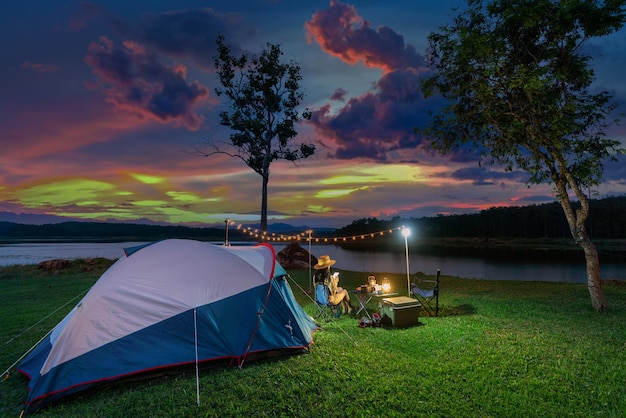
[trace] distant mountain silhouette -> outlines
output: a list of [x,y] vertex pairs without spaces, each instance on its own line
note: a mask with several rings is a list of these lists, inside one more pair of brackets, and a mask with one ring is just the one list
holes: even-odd
[[[55,224],[69,222],[81,222],[83,223],[94,222],[94,220],[86,220],[70,218],[55,215],[15,213],[13,212],[0,211],[0,222],[9,222],[27,225],[36,225]],[[96,221],[98,222],[122,224],[155,225],[156,226],[170,226],[174,224],[163,222],[158,222],[145,218],[141,218],[133,220],[124,220],[108,219],[104,221]],[[185,225],[188,226],[196,226],[200,227],[213,226],[220,226],[217,224],[213,225]]]
[[[120,224],[135,225],[168,226],[181,226],[193,228],[224,228],[224,223],[202,224],[197,223],[187,224],[175,224],[164,222],[156,222],[146,218],[142,218],[133,220],[120,220],[110,219],[103,221],[85,220],[69,218],[54,215],[34,214],[28,214],[0,211],[0,222],[7,222],[25,225],[38,225],[55,224],[71,222],[90,223]],[[313,228],[306,225],[302,226],[296,226],[286,223],[271,223],[269,226],[271,232],[282,233],[301,233],[309,229],[314,229],[317,233],[321,231],[332,232],[337,228],[317,227]],[[260,228],[260,223],[245,224],[246,227],[256,228]]]
[[70,219],[67,218],[53,215],[35,214],[26,214],[22,213],[18,214],[13,212],[8,212],[0,211],[0,222],[9,222],[22,224],[33,225],[53,224],[57,223],[66,222]]

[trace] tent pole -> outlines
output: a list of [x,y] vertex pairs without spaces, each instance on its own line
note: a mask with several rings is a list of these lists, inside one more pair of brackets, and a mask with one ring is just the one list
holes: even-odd
[[309,278],[311,278],[311,293],[313,293],[314,287],[311,270],[311,236],[313,231],[311,230],[307,230],[308,236],[308,248],[309,258],[308,262]]
[[197,321],[197,312],[195,307],[194,309],[194,335],[195,353],[195,357],[196,379],[196,389],[197,401],[197,405],[200,406],[200,399],[199,376],[198,353],[198,344]]

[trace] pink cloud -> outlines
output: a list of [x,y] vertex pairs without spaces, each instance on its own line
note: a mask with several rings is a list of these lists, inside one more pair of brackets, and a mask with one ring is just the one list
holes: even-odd
[[3,127],[3,133],[5,140],[0,158],[0,165],[7,166],[14,166],[18,172],[28,173],[34,171],[37,167],[17,163],[56,154],[62,154],[90,144],[106,142],[114,135],[123,132],[145,125],[145,121],[115,113],[111,108],[101,103],[66,100],[51,107],[46,104],[15,110],[10,117],[0,117],[0,123]]
[[403,36],[383,25],[376,30],[372,29],[370,22],[364,20],[358,14],[354,6],[345,4],[335,0],[331,0],[330,8],[316,12],[305,25],[309,42],[316,41],[324,51],[345,61],[350,64],[361,62],[368,67],[379,68],[386,72],[396,69],[419,68],[424,66],[423,57],[418,54],[413,46],[405,44]]

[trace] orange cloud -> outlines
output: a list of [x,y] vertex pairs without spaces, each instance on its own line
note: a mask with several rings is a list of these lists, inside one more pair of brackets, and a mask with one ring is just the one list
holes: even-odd
[[66,101],[60,106],[34,107],[18,110],[13,114],[11,119],[6,121],[3,135],[6,140],[3,144],[1,161],[8,164],[19,159],[24,160],[65,152],[90,144],[108,141],[113,135],[135,129],[146,124],[146,121],[115,113],[109,108],[100,104],[89,103],[82,101]]
[[331,0],[330,7],[315,13],[310,20],[305,23],[308,42],[316,41],[324,51],[345,61],[350,64],[356,64],[361,61],[366,67],[379,68],[386,72],[399,69],[420,68],[424,66],[424,61],[412,45],[405,44],[403,36],[386,26],[382,26],[375,30],[371,28],[370,22],[363,20],[354,6],[345,4],[335,0]]

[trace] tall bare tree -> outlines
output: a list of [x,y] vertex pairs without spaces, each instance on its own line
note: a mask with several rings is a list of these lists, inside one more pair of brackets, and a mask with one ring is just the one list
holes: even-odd
[[602,182],[604,161],[613,158],[620,149],[620,142],[606,138],[605,130],[616,106],[607,92],[591,93],[590,88],[595,76],[583,44],[590,39],[607,35],[622,28],[625,19],[624,0],[496,0],[490,1],[468,0],[468,7],[456,17],[452,23],[429,35],[428,61],[434,72],[422,84],[425,95],[442,95],[448,103],[435,114],[424,131],[431,141],[430,146],[442,154],[467,145],[480,152],[484,161],[503,165],[507,170],[520,169],[530,173],[529,183],[551,183],[565,215],[573,238],[582,248],[586,260],[587,284],[593,307],[597,310],[606,310],[607,302],[601,285],[598,253],[585,228],[589,213],[588,192]]
[[281,62],[282,52],[280,45],[268,43],[266,48],[258,56],[245,54],[235,58],[226,43],[223,35],[217,37],[218,54],[214,57],[215,67],[221,86],[215,89],[217,96],[225,96],[228,100],[228,110],[220,112],[220,123],[233,131],[229,137],[234,151],[228,151],[221,149],[214,143],[215,150],[205,155],[220,153],[241,159],[245,164],[262,177],[261,230],[267,232],[268,188],[271,163],[280,159],[295,162],[313,155],[316,147],[310,143],[291,144],[297,135],[296,126],[301,119],[310,119],[311,113],[306,109],[301,112],[298,109],[305,96],[300,87],[301,80],[300,67],[293,61],[285,63]]

